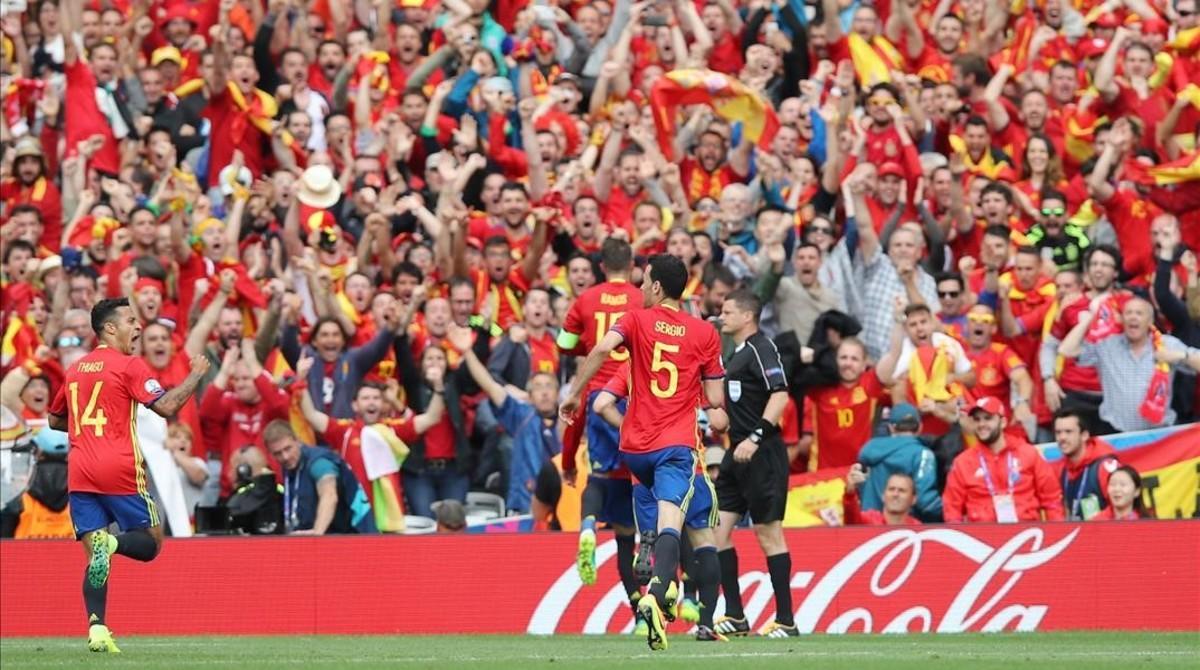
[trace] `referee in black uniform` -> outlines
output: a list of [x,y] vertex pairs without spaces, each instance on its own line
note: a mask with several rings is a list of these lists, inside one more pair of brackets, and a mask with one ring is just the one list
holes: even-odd
[[742,606],[737,556],[731,540],[732,529],[745,514],[749,513],[757,539],[765,554],[776,603],[776,620],[759,630],[759,635],[777,638],[799,636],[794,623],[790,585],[791,561],[781,525],[785,508],[790,463],[779,430],[779,423],[788,399],[787,382],[775,344],[757,328],[762,308],[761,300],[749,289],[741,289],[730,294],[724,302],[721,314],[723,335],[732,337],[736,345],[734,352],[725,362],[727,411],[730,420],[729,437],[733,448],[726,451],[715,485],[720,513],[717,537],[725,602],[725,616],[715,623],[715,631],[727,635],[748,635],[750,631]]

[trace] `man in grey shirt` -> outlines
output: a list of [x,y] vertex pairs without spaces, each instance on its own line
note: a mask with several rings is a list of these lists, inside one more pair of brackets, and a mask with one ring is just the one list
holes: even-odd
[[[1076,358],[1078,365],[1097,368],[1101,382],[1103,397],[1099,411],[1102,424],[1093,434],[1134,431],[1173,425],[1176,421],[1176,414],[1171,408],[1173,373],[1177,370],[1190,373],[1200,370],[1200,350],[1187,347],[1174,336],[1158,335],[1154,329],[1154,310],[1152,304],[1141,298],[1131,298],[1122,309],[1123,335],[1113,335],[1094,343],[1084,340],[1098,307],[1096,300],[1060,345],[1059,353],[1065,357]],[[1155,379],[1158,365],[1166,365],[1165,375]]]

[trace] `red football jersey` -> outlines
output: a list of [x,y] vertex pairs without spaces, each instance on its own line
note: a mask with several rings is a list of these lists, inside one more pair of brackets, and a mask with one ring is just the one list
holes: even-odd
[[70,447],[68,486],[69,491],[120,495],[146,493],[146,475],[137,438],[136,403],[149,405],[160,398],[165,391],[146,362],[140,357],[122,354],[102,344],[66,370],[65,380],[50,406],[50,414],[67,416],[67,431]]
[[630,353],[630,395],[620,441],[621,452],[643,453],[675,446],[696,447],[700,442],[696,412],[703,381],[723,378],[720,337],[713,325],[672,307],[660,305],[625,314],[610,329],[621,335]]
[[824,468],[848,466],[856,462],[861,448],[872,436],[874,418],[879,402],[887,394],[873,369],[868,369],[856,384],[850,387],[840,384],[815,389],[806,397],[806,406],[813,415],[814,440],[809,455],[809,472]]
[[[565,354],[584,355],[590,352],[613,325],[627,312],[641,308],[643,298],[640,290],[623,280],[612,280],[586,289],[570,307],[563,322],[562,331],[578,338],[575,346],[561,350]],[[588,385],[585,395],[604,386],[605,382],[617,372],[623,362],[628,361],[629,355],[625,347],[620,347],[612,352]],[[564,341],[561,333],[558,341]]]
[[988,348],[978,353],[967,350],[967,355],[974,367],[977,381],[972,390],[975,398],[996,397],[1007,407],[1011,399],[1010,382],[1014,371],[1028,367],[1009,346],[994,341]]

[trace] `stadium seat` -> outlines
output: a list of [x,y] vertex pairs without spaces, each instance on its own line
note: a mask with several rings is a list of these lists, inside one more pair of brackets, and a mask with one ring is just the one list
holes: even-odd
[[494,493],[482,492],[468,492],[465,507],[468,513],[471,514],[478,512],[494,512],[495,516],[493,518],[506,516],[506,505],[503,497]]
[[437,525],[435,520],[428,517],[412,515],[405,515],[405,529],[402,534],[415,535],[436,533]]

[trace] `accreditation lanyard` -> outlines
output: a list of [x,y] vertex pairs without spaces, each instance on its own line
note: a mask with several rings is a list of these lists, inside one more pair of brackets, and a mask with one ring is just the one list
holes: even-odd
[[[1007,490],[1006,495],[1012,496],[1015,484],[1019,476],[1018,466],[1015,458],[1011,452],[1007,456]],[[986,460],[981,452],[978,457],[984,479],[989,495],[995,498],[997,494]]]
[[[1013,496],[1013,487],[1021,476],[1021,474],[1016,464],[1016,456],[1009,452],[1008,457],[1008,488],[1007,495]],[[988,468],[988,461],[984,459],[983,454],[979,454],[979,467],[983,472],[983,480],[985,485],[988,486],[988,495],[995,498],[996,496],[996,485],[991,482],[991,473]]]
[[1007,492],[1001,495],[997,493],[986,461],[982,453],[978,455],[980,465],[985,482],[992,501],[997,523],[1016,523],[1019,519],[1013,495],[1014,487],[1019,475],[1016,459],[1010,451],[1007,457]]
[[[1079,520],[1083,519],[1080,510],[1082,500],[1082,496],[1088,480],[1089,468],[1085,467],[1076,491],[1074,495],[1069,498],[1071,506],[1070,520]],[[1069,476],[1064,466],[1063,476],[1061,485],[1065,496],[1068,492]]]
[[[287,516],[285,520],[286,525],[289,532],[295,529],[298,524],[297,509],[299,496],[298,485],[298,481],[293,485],[293,479],[298,480],[299,469],[294,473],[285,473],[284,482],[284,509]],[[293,492],[293,488],[298,489]]]

